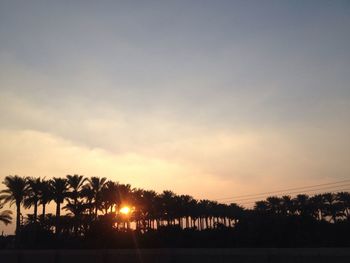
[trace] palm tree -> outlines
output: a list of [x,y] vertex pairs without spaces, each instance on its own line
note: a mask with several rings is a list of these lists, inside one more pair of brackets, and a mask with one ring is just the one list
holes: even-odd
[[285,215],[294,215],[295,213],[295,208],[293,204],[293,202],[290,196],[288,195],[283,195],[281,199],[281,204],[282,214]]
[[67,197],[67,180],[62,178],[54,178],[50,181],[51,187],[53,200],[56,202],[56,233],[58,234],[60,231],[60,215],[61,205],[66,197]]
[[68,188],[70,188],[70,191],[67,193],[68,197],[72,199],[73,200],[73,204],[77,204],[79,196],[80,196],[80,192],[84,184],[87,179],[80,175],[75,174],[75,175],[66,175]]
[[281,206],[282,202],[280,198],[275,196],[270,196],[272,197],[267,197],[266,201],[267,201],[269,208],[269,212],[273,214],[278,214],[282,213],[282,211]]
[[336,195],[332,193],[325,193],[321,196],[323,196],[324,204],[324,208],[326,216],[329,216],[331,221],[332,220],[335,223],[337,219],[338,216],[343,216],[343,214],[340,208],[341,206],[341,205],[338,201]]
[[[117,199],[116,208],[117,212],[121,207],[119,207],[123,204],[128,204],[130,207],[133,197],[132,199],[132,194],[131,185],[129,184],[118,184],[117,187]],[[126,221],[124,219],[124,224],[126,223],[128,229],[130,226],[130,222],[128,217]]]
[[324,218],[324,211],[325,213],[324,206],[324,199],[323,195],[319,194],[316,194],[310,198],[310,204],[312,212],[312,215],[318,220],[323,220]]
[[0,193],[0,201],[2,201],[5,203],[10,203],[10,205],[15,204],[16,206],[16,236],[18,241],[19,239],[21,222],[20,224],[21,209],[21,205],[23,202],[27,192],[27,187],[26,178],[23,178],[16,175],[14,176],[9,175],[11,176],[6,176],[3,182],[3,183],[7,188],[8,189],[1,190]]
[[121,200],[120,202],[119,188],[119,184],[112,181],[109,181],[105,183],[105,184],[101,191],[102,191],[101,196],[102,201],[101,199],[103,210],[104,208],[104,213],[108,213],[109,208],[111,213],[112,212],[115,205],[118,208],[120,206]]
[[175,197],[176,195],[172,191],[166,190],[160,195],[161,203],[160,212],[161,212],[163,217],[167,222],[168,227],[171,223],[172,225],[172,220],[174,217],[175,213],[174,208],[176,208],[175,203]]
[[68,175],[66,176],[67,180],[67,185],[69,189],[68,193],[67,191],[67,196],[73,201],[68,200],[68,204],[64,207],[73,213],[74,217],[73,223],[73,227],[75,235],[77,235],[78,231],[78,224],[81,220],[81,216],[84,210],[84,206],[80,203],[78,199],[81,195],[81,190],[84,184],[84,183],[87,179],[80,175],[74,174],[76,175]]
[[296,210],[300,216],[308,216],[310,211],[310,207],[309,196],[305,194],[298,194],[293,200]]
[[40,197],[39,204],[43,205],[42,206],[42,218],[43,222],[45,220],[46,210],[46,206],[52,199],[52,194],[51,185],[50,181],[44,180],[44,178],[41,182],[40,187]]
[[101,205],[102,189],[103,189],[107,179],[105,177],[101,178],[95,177],[90,177],[92,178],[88,179],[88,183],[87,187],[89,187],[93,193],[95,218],[97,218],[98,210],[99,209]]
[[[192,204],[192,203],[194,199],[192,196],[188,195],[181,195],[180,198],[180,202],[181,206],[180,211],[181,216],[184,217],[185,223],[185,227],[183,228],[189,228],[189,222],[190,216],[192,212],[191,210],[193,209]],[[207,216],[206,221],[208,218]]]
[[134,188],[136,189],[133,189],[131,194],[130,197],[130,201],[133,207],[132,216],[133,221],[135,221],[136,226],[136,230],[138,230],[142,227],[146,226],[145,222],[145,218],[147,214],[145,210],[145,205],[144,190],[139,188]]
[[143,209],[144,220],[147,221],[147,228],[154,228],[154,223],[155,219],[158,223],[159,221],[157,215],[156,202],[157,198],[157,194],[156,192],[151,190],[146,190],[148,191],[143,191],[143,204],[141,207],[141,209]]
[[[244,208],[235,203],[231,203],[229,206],[229,215],[231,220],[233,220],[234,224],[233,226],[237,226],[236,225],[243,216],[244,212]],[[231,222],[230,221],[229,226],[231,226]]]
[[[5,211],[0,212],[0,222],[4,223],[6,225],[10,224],[12,221],[12,211],[8,210],[3,210]],[[4,208],[2,207],[4,206],[0,205],[0,209]]]
[[337,199],[339,202],[344,215],[348,221],[350,218],[350,193],[348,192],[340,192],[338,193],[337,194]]
[[[210,211],[211,201],[205,199],[198,201],[198,213],[200,217],[204,219],[206,226],[206,228],[208,228],[209,222],[209,216]],[[191,211],[188,211],[189,207],[188,205],[191,199],[191,197],[189,196],[184,196],[181,198],[183,203],[182,206],[185,210],[185,214],[191,213]],[[187,225],[187,222],[186,223]]]
[[269,203],[266,201],[256,201],[255,203],[254,210],[260,213],[264,213],[264,214],[268,212],[269,208]]
[[66,206],[65,206],[62,208],[70,212],[65,216],[71,218],[70,223],[70,225],[72,228],[75,236],[79,235],[78,234],[78,232],[82,222],[83,216],[84,211],[86,210],[86,206],[82,201],[78,201],[75,203],[73,203],[69,200],[68,199]]
[[[131,196],[131,185],[129,184],[118,184],[118,199],[119,205],[118,203],[115,205],[120,206],[122,203],[126,203],[130,200]],[[118,210],[121,207],[117,207]]]
[[28,177],[27,179],[28,189],[27,195],[25,199],[24,200],[24,207],[26,208],[30,208],[32,205],[34,208],[33,219],[33,223],[37,221],[37,212],[38,204],[40,199],[41,191],[41,180],[40,176],[39,178]]
[[93,207],[94,193],[90,185],[84,185],[81,191],[81,197],[84,198],[85,198],[86,204],[85,204],[87,208],[89,211],[89,215],[92,215],[93,211]]

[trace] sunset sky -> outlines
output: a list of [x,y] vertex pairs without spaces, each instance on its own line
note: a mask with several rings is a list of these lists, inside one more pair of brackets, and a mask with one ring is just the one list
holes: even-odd
[[52,177],[73,174],[104,177],[134,186],[159,191],[170,189],[180,194],[190,194],[197,198],[213,199],[347,179],[350,174],[350,1],[84,1],[5,1],[0,3],[0,180],[9,175]]

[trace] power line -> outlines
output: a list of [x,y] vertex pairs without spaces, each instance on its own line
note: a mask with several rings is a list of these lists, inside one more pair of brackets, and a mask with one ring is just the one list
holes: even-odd
[[[335,189],[327,191],[329,192],[335,192],[350,191],[350,188],[347,187],[348,188]],[[252,201],[241,202],[239,201],[237,202],[241,205],[250,204],[255,204],[256,200],[256,199]],[[312,193],[314,194],[317,194],[322,193],[324,192],[317,192],[319,191],[322,189],[315,189],[313,190],[308,191],[309,193],[311,192],[315,192],[316,190],[316,193]],[[233,202],[231,201],[224,201],[227,202]]]
[[[322,187],[323,188],[311,189],[302,191],[298,190],[298,191],[287,192],[283,192],[283,195],[296,194],[298,194],[304,192],[310,192],[314,191],[325,190],[330,189],[331,190],[338,187],[343,187],[350,186],[350,183],[348,183],[346,184],[334,186]],[[234,200],[235,201],[242,201],[255,199],[260,198],[262,198],[268,195],[264,195],[262,196],[258,196],[246,198],[237,198],[239,199],[234,198],[226,201]]]
[[321,184],[308,186],[291,188],[282,190],[271,191],[269,192],[265,192],[254,194],[242,195],[229,197],[214,199],[218,201],[221,200],[230,199],[234,199],[244,197],[249,197],[265,195],[271,194],[284,192],[289,191],[305,189],[312,188],[329,185],[333,185],[342,183],[346,182],[350,182],[350,179],[346,179],[348,180],[345,180],[333,182]]
[[302,189],[313,188],[321,186],[339,184],[345,182],[350,182],[350,179],[346,179],[348,180],[344,180],[335,182],[321,184],[308,186],[292,188],[282,190],[278,190],[269,192],[266,192],[254,194],[243,195],[228,197],[216,199],[217,200],[231,199],[236,198],[254,196],[263,195],[276,193],[289,191]]
[[[328,191],[326,192],[341,191],[341,189],[336,189],[338,187],[345,187],[350,186],[350,184],[345,184],[343,185],[342,185],[331,187],[332,188],[328,187],[324,188],[312,189],[300,192],[301,191],[288,192],[281,194],[283,195],[300,194],[305,193],[316,192],[322,190],[323,193],[325,189],[326,190]],[[223,202],[228,202],[237,201],[237,202],[249,200],[257,200],[257,199],[265,197],[267,195],[260,197],[256,197],[241,199],[237,199],[225,201]]]

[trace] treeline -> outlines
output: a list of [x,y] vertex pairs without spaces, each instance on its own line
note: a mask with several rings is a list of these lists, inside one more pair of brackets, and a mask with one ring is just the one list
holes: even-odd
[[[308,195],[300,194],[293,198],[289,196],[275,197],[268,197],[265,201],[257,201],[253,209],[247,209],[234,203],[224,204],[208,200],[197,200],[189,195],[177,195],[171,191],[165,191],[159,194],[154,191],[133,188],[128,184],[120,184],[103,178],[93,177],[89,178],[79,175],[68,175],[64,178],[54,178],[50,180],[30,177],[6,176],[3,182],[5,189],[0,191],[0,209],[6,203],[16,205],[16,238],[18,243],[21,238],[21,234],[29,230],[44,231],[55,236],[88,237],[104,230],[119,232],[135,231],[140,234],[160,232],[165,229],[200,231],[208,232],[209,231],[224,230],[228,233],[243,227],[249,222],[259,225],[266,218],[279,218],[285,220],[289,218],[303,218],[313,222],[322,222],[326,224],[335,224],[350,221],[350,194],[346,192],[318,194],[310,197]],[[11,222],[11,211],[5,210],[0,213],[0,221],[7,224]],[[54,215],[46,213],[46,207],[50,202],[54,202],[56,206],[56,211]],[[33,208],[33,213],[23,217],[21,213],[23,209]],[[62,210],[66,211],[65,215],[60,215]],[[122,207],[127,207],[125,212]]]

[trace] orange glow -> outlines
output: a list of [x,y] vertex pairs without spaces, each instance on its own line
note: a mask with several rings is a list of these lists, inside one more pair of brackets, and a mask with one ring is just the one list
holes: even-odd
[[131,210],[128,206],[126,206],[122,207],[119,211],[120,213],[126,215],[130,214]]

